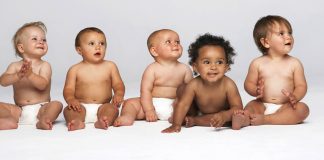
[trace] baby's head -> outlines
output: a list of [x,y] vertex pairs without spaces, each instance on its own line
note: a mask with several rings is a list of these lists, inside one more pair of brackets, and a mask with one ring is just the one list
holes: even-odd
[[291,25],[288,20],[280,16],[273,15],[270,15],[263,17],[258,20],[254,27],[253,34],[254,40],[258,48],[262,53],[264,55],[266,55],[269,49],[269,48],[264,46],[263,41],[263,40],[272,35],[273,29],[276,25],[278,25],[283,26],[287,28],[290,33],[292,34],[292,29]]
[[77,35],[75,39],[75,47],[78,53],[83,57],[84,61],[90,62],[92,63],[101,62],[104,58],[107,44],[105,35],[103,31],[95,27],[89,27],[80,31]]
[[22,54],[27,52],[26,47],[29,47],[26,45],[31,45],[31,43],[42,43],[42,45],[37,45],[35,49],[41,51],[41,53],[39,54],[45,55],[47,51],[48,48],[46,40],[46,34],[47,30],[46,27],[43,22],[37,21],[39,22],[32,22],[24,24],[24,25],[17,30],[12,39],[13,44],[15,51],[16,56],[23,58]]
[[[191,43],[188,50],[190,60],[189,63],[192,67],[193,65],[198,63],[197,61],[202,49],[208,46],[215,47],[221,47],[224,53],[224,60],[227,66],[226,66],[228,71],[230,69],[230,65],[234,63],[233,58],[236,54],[231,46],[229,41],[226,41],[223,37],[219,36],[215,36],[208,33],[207,33],[203,35],[202,35],[197,38],[195,42]],[[194,74],[197,75],[197,74],[194,70]]]
[[153,31],[155,32],[151,33],[147,40],[147,46],[150,53],[152,57],[156,60],[161,59],[161,60],[170,59],[176,60],[181,57],[182,51],[183,49],[180,43],[179,35],[174,31],[169,29],[160,29],[162,30]]

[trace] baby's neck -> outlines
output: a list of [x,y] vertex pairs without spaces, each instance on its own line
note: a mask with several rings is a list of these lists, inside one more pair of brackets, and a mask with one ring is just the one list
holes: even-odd
[[156,62],[162,65],[169,65],[167,66],[175,65],[179,63],[178,60],[156,60]]

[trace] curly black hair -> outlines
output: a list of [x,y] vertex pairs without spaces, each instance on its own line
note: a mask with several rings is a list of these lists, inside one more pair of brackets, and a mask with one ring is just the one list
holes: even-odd
[[197,60],[199,53],[199,49],[207,45],[215,46],[219,46],[223,48],[225,52],[226,60],[228,65],[230,65],[234,63],[233,58],[236,54],[229,41],[225,40],[222,36],[217,36],[207,33],[203,35],[201,35],[197,38],[195,42],[191,43],[188,50],[190,60],[189,63],[191,66]]

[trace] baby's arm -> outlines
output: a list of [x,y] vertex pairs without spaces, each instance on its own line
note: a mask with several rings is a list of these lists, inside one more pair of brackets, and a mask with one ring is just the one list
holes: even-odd
[[174,108],[173,121],[171,126],[163,130],[162,133],[167,133],[180,132],[182,123],[192,103],[195,96],[195,92],[194,89],[195,87],[193,83],[189,83],[184,89],[183,95],[180,98],[179,96],[179,101],[175,107]]
[[0,85],[3,86],[7,86],[11,85],[15,83],[21,79],[21,75],[20,77],[18,72],[17,69],[18,71],[17,66],[18,65],[17,62],[15,63],[11,63],[8,67],[6,71],[0,76]]
[[122,102],[123,102],[124,98],[125,91],[125,87],[118,70],[117,66],[113,63],[112,72],[112,86],[114,93],[113,99],[112,100],[112,104],[117,107],[119,107]]
[[193,75],[191,70],[188,66],[184,64],[185,66],[186,71],[185,72],[184,82],[185,84],[189,83],[189,81],[193,79]]
[[68,105],[69,110],[70,109],[74,109],[72,110],[81,112],[80,102],[75,98],[75,93],[76,75],[76,69],[72,67],[73,68],[70,68],[67,74],[67,75],[64,88],[63,91],[63,95]]
[[30,62],[28,62],[28,68],[27,66],[26,76],[30,81],[33,86],[40,90],[43,90],[47,88],[50,83],[51,75],[52,73],[50,64],[46,62],[43,63],[39,71],[39,74],[32,72],[32,63]]
[[227,100],[230,108],[229,110],[225,110],[215,114],[211,120],[211,126],[216,127],[221,127],[226,123],[224,122],[228,122],[232,120],[232,116],[234,112],[234,111],[243,109],[243,106],[241,98],[237,87],[234,81],[230,79],[228,80],[225,85],[227,86],[226,97]]
[[295,96],[297,101],[299,101],[306,95],[307,89],[307,84],[304,73],[304,69],[300,61],[298,59],[296,62],[296,65],[294,73],[294,80],[295,88],[293,92],[294,97]]
[[141,94],[140,99],[145,115],[147,121],[152,122],[157,121],[158,118],[156,114],[155,109],[153,105],[152,98],[153,98],[152,95],[153,87],[155,78],[154,77],[154,69],[152,69],[152,66],[150,66],[144,71],[141,83]]
[[295,107],[295,104],[301,100],[305,95],[307,91],[307,83],[305,78],[304,71],[303,67],[301,63],[297,58],[294,64],[295,65],[294,69],[295,69],[293,73],[294,87],[294,91],[292,92],[290,92],[285,89],[282,90],[282,93],[289,98],[289,100],[292,106]]
[[[260,95],[262,90],[262,94],[263,93],[263,80],[261,78],[259,79],[258,69],[258,65],[256,61],[257,60],[255,60],[251,62],[248,72],[247,76],[244,83],[244,87],[247,93],[251,95],[252,96],[256,97],[261,98],[262,95]],[[262,84],[261,87],[260,84],[261,84]],[[259,89],[258,87],[259,86]]]

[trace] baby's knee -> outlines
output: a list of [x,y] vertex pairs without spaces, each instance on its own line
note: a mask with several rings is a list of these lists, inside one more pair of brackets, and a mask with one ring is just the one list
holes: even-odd
[[309,107],[307,106],[308,105],[302,102],[298,102],[296,105],[296,107],[297,113],[301,120],[305,120],[308,116],[310,111],[309,112]]

